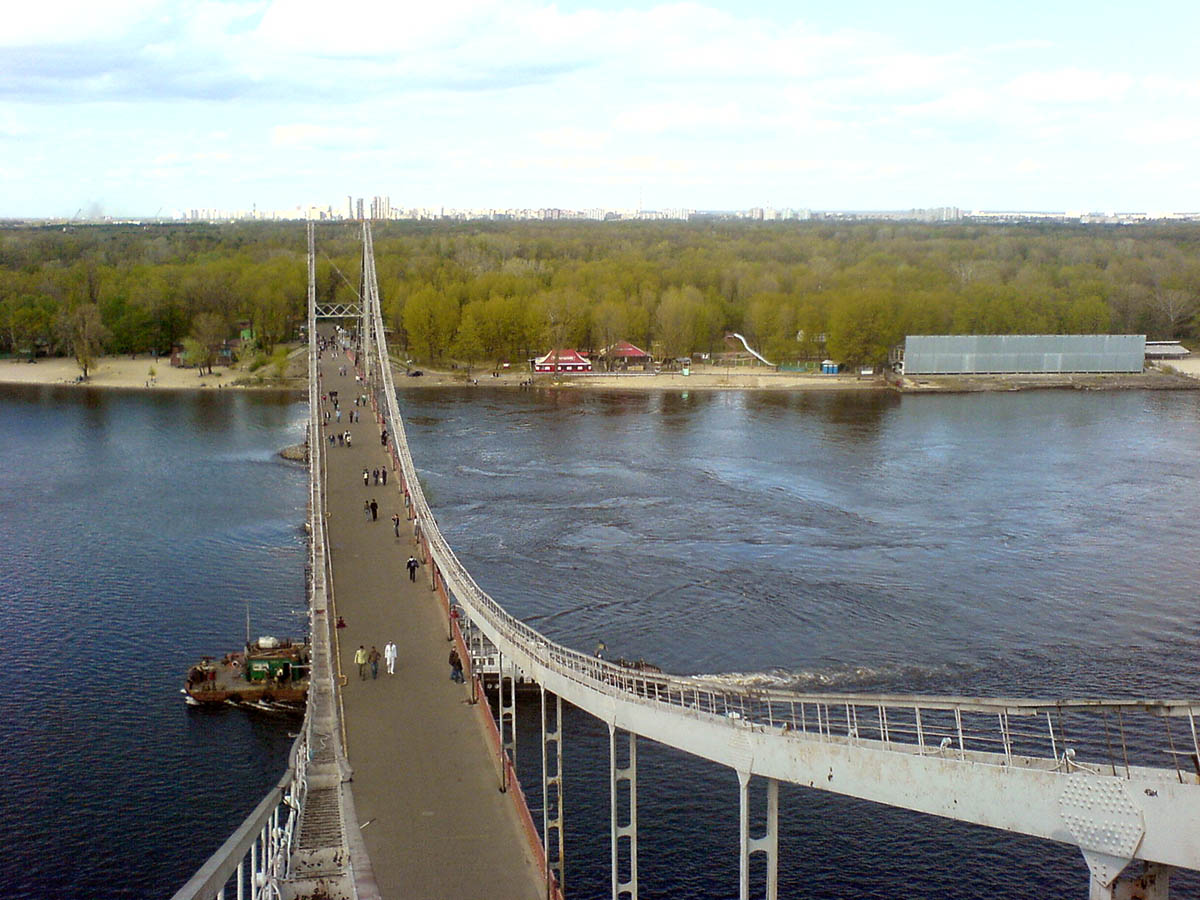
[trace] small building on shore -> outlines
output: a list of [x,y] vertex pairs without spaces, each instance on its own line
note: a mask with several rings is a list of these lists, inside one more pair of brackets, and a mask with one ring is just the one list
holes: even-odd
[[543,356],[532,361],[532,368],[535,373],[583,373],[592,371],[592,362],[575,349],[562,349],[560,350],[552,350]]
[[621,340],[604,349],[600,353],[600,357],[604,362],[607,369],[611,371],[625,371],[631,369],[640,369],[645,370],[653,366],[653,359],[650,354],[627,341]]
[[1175,360],[1187,358],[1191,355],[1190,351],[1178,341],[1145,341],[1145,358],[1149,360]]

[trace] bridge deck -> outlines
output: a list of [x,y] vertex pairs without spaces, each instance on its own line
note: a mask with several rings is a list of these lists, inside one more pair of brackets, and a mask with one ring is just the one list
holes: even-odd
[[[466,703],[470,688],[449,681],[447,627],[424,566],[410,584],[404,563],[416,550],[396,480],[389,478],[388,486],[363,485],[362,471],[385,464],[376,421],[369,408],[354,407],[353,397],[362,391],[352,374],[338,376],[339,362],[325,358],[321,391],[338,390],[343,421],[332,420],[325,432],[351,431],[353,447],[330,446],[326,435],[328,530],[337,616],[343,616],[347,627],[338,630],[336,651],[347,680],[342,692],[356,811],[382,898],[487,898],[531,900],[544,894],[544,884],[511,799],[498,791],[497,765],[478,710]],[[389,639],[398,645],[396,675],[389,676],[381,660],[377,679],[360,680],[353,659],[359,644],[383,650]],[[371,497],[379,502],[378,520],[371,521],[362,508]],[[394,536],[391,514],[401,515],[400,539]],[[347,423],[352,410],[363,414],[360,424]]]

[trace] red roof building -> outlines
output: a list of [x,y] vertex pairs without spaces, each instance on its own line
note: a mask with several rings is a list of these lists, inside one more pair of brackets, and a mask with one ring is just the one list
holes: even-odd
[[618,370],[625,370],[637,367],[646,368],[654,362],[651,355],[627,341],[622,340],[602,350],[600,355],[609,371]]
[[605,353],[609,358],[620,359],[632,362],[649,361],[651,358],[650,354],[644,351],[627,341],[620,341],[605,349]]
[[533,361],[533,371],[539,373],[574,372],[592,372],[592,363],[575,349],[565,349],[563,350],[552,350],[544,356]]

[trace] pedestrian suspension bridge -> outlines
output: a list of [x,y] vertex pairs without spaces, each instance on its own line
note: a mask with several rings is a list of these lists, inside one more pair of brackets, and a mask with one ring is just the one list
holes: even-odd
[[[309,442],[309,608],[314,663],[306,716],[280,782],[174,898],[379,898],[357,819],[341,723],[329,601],[331,577],[325,528],[326,454],[320,435],[318,328],[321,320],[339,319],[356,334],[355,359],[381,427],[391,435],[391,455],[412,528],[447,613],[447,627],[467,653],[468,675],[476,692],[481,659],[499,656],[498,769],[502,789],[514,777],[516,701],[513,666],[540,688],[542,783],[541,867],[547,898],[571,893],[564,856],[564,766],[563,701],[607,723],[609,736],[611,897],[638,900],[638,829],[654,826],[638,818],[638,739],[654,741],[730,768],[737,774],[740,841],[728,851],[740,857],[738,897],[749,900],[752,859],[765,870],[765,896],[774,900],[785,852],[778,840],[778,783],[784,782],[1077,846],[1089,867],[1088,898],[1169,898],[1171,869],[1200,869],[1200,747],[1196,725],[1198,699],[1064,699],[808,693],[744,687],[629,668],[557,643],[511,615],[476,583],[447,542],[424,495],[405,435],[381,316],[371,228],[365,222],[358,302],[330,307],[316,301],[314,225],[308,227]],[[765,809],[752,811],[750,784],[765,780]],[[766,825],[751,833],[751,818]]]

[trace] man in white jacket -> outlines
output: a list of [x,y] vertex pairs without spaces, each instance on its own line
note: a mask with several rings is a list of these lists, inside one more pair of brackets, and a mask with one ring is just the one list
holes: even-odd
[[394,668],[398,653],[396,644],[390,641],[385,645],[384,656],[388,675],[394,675]]

